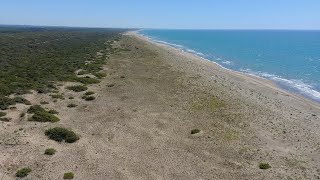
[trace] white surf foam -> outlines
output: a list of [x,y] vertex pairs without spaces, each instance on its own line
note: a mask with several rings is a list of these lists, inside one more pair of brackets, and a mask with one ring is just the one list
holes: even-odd
[[[319,102],[320,102],[320,92],[314,89],[314,87],[310,85],[306,84],[301,80],[297,80],[293,79],[289,80],[276,75],[271,74],[264,72],[255,72],[250,69],[240,69],[240,72],[254,76],[271,80],[275,82],[283,88],[287,90],[292,91]],[[216,59],[220,61],[221,64],[205,58],[207,56],[204,54],[191,49],[185,48],[184,46],[155,39],[151,37],[145,35],[138,32],[141,35],[155,42],[173,47],[183,51],[191,53],[198,56],[199,57],[204,60],[212,62],[218,65],[224,69],[231,70],[221,65],[222,64],[230,65],[233,63],[230,61],[223,61],[223,59],[219,58]]]
[[320,92],[316,90],[315,90],[313,86],[305,83],[301,80],[293,79],[286,79],[282,77],[276,75],[263,72],[255,72],[249,69],[241,69],[241,71],[249,74],[252,75],[269,79],[277,83],[281,86],[288,90],[289,90],[293,91],[317,101],[320,102]]
[[232,65],[232,62],[230,61],[222,61],[221,63],[228,65]]

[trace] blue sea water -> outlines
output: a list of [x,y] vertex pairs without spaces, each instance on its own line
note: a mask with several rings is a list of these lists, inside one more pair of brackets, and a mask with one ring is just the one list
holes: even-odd
[[320,31],[296,31],[274,30],[164,30],[144,29],[137,32],[147,37],[154,41],[169,45],[194,54],[215,62],[229,69],[242,72],[272,80],[280,87],[286,90],[297,93],[314,100],[320,103]]

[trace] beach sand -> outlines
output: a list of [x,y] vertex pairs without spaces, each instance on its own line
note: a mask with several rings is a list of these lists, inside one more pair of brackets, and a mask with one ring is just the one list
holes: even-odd
[[[114,48],[121,49],[119,53],[114,54],[108,59],[104,70],[108,75],[98,84],[89,86],[89,90],[96,92],[96,100],[88,102],[81,99],[82,93],[75,93],[64,88],[71,83],[64,83],[59,90],[67,97],[72,96],[76,99],[59,100],[54,103],[48,95],[35,93],[24,96],[34,104],[46,101],[51,102],[43,107],[57,110],[61,119],[60,123],[35,123],[19,117],[20,111],[25,111],[29,107],[22,105],[8,111],[8,116],[13,118],[11,122],[0,122],[0,180],[13,179],[16,171],[22,167],[31,167],[32,171],[26,179],[62,179],[64,172],[74,172],[75,179],[92,180],[116,179],[114,180],[163,179],[173,180],[200,179],[320,179],[320,140],[319,123],[320,111],[319,104],[277,88],[271,81],[231,71],[195,56],[167,46],[155,43],[134,33],[126,33],[120,41],[114,44]],[[61,126],[71,128],[80,135],[80,140],[73,144],[59,143],[47,139],[43,133],[47,128]],[[52,156],[44,156],[44,150],[50,147],[57,149],[57,153]],[[259,168],[259,163],[268,163],[272,168],[263,170]],[[69,103],[79,104],[76,108],[66,108]],[[192,129],[200,129],[199,133],[191,134]]]

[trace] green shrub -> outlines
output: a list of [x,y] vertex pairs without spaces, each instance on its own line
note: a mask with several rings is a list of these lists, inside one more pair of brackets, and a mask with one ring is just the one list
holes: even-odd
[[78,85],[74,86],[68,86],[67,89],[77,92],[86,91],[88,88],[85,86],[81,85]]
[[259,166],[260,169],[268,169],[272,167],[267,163],[260,163]]
[[50,148],[46,149],[44,154],[47,155],[54,155],[56,152],[57,151],[53,148]]
[[74,174],[71,172],[66,172],[68,173],[64,173],[63,179],[73,179],[74,178]]
[[49,138],[58,142],[60,142],[64,140],[65,142],[70,143],[76,142],[80,138],[71,130],[69,130],[65,128],[59,127],[54,127],[56,128],[52,128],[45,131],[45,135],[49,137]]
[[[92,65],[86,65],[86,62],[94,59],[97,51],[103,49],[111,54],[112,50],[105,50],[111,41],[106,44],[106,40],[114,39],[124,30],[115,30],[62,28],[28,27],[29,28],[13,27],[0,27],[1,38],[0,43],[0,60],[1,58],[0,73],[1,80],[0,87],[0,94],[5,96],[16,93],[23,94],[32,89],[41,92],[45,92],[54,88],[54,81],[70,81],[75,71],[79,69],[88,70],[92,73],[102,68],[103,61],[93,62]],[[37,43],[39,42],[51,42],[49,43]],[[54,39],[59,39],[59,41],[54,41]]]
[[114,87],[116,85],[114,84],[108,84],[107,87]]
[[23,112],[21,113],[20,114],[21,119],[23,116],[24,118],[26,113],[24,112]]
[[50,91],[50,89],[46,87],[39,87],[41,88],[37,88],[36,91],[40,94],[49,93]]
[[77,75],[81,75],[88,74],[88,71],[84,70],[82,70],[78,72]]
[[18,170],[16,174],[16,177],[21,177],[19,178],[25,177],[31,172],[33,171],[29,168],[23,168],[19,170]]
[[34,105],[30,107],[27,112],[31,114],[33,113],[42,112],[46,112],[45,108],[44,110],[40,105]]
[[6,116],[7,113],[3,112],[0,112],[0,117]]
[[51,114],[47,112],[36,112],[32,117],[30,120],[30,121],[43,122],[56,122],[60,121],[60,119],[52,114]]
[[60,99],[64,100],[65,99],[62,94],[51,94],[50,96],[54,99]]
[[43,101],[41,101],[40,104],[45,105],[45,104],[49,104],[49,102]]
[[84,95],[88,96],[91,95],[96,94],[92,91],[87,91]]
[[200,132],[200,130],[198,129],[193,129],[192,131],[191,129],[191,134],[196,134]]
[[93,73],[93,75],[100,79],[107,76],[107,74],[102,72],[96,72],[98,73]]
[[48,113],[53,114],[59,114],[59,112],[55,110],[52,109],[48,111]]
[[72,108],[77,107],[77,105],[72,103],[70,104],[68,104],[67,107]]
[[67,99],[74,99],[74,97],[70,97]]
[[0,118],[0,121],[5,122],[10,122],[11,119],[9,118]]
[[95,97],[93,96],[89,96],[85,97],[86,102],[87,101],[90,101],[95,100]]
[[11,98],[5,97],[1,97],[0,95],[0,108],[1,110],[5,110],[9,108],[8,107],[15,104],[15,103]]
[[88,76],[84,77],[75,77],[74,80],[81,83],[86,84],[93,84],[100,83],[100,81],[96,79],[88,77]]
[[19,103],[27,105],[31,105],[31,102],[24,98],[20,97],[14,97],[13,100],[15,103]]

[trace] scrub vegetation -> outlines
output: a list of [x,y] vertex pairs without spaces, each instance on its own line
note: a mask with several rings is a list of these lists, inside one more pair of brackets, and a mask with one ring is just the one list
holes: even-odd
[[[112,53],[111,42],[118,39],[120,35],[119,34],[125,30],[113,29],[75,28],[60,28],[38,27],[24,27],[4,26],[0,28],[0,95],[2,98],[11,94],[23,94],[28,93],[32,90],[36,90],[39,93],[46,93],[56,89],[54,83],[58,81],[71,81],[80,82],[86,84],[98,83],[99,81],[96,79],[84,77],[79,77],[74,73],[79,69],[89,73],[98,73],[102,68],[108,54]],[[12,102],[2,103],[0,98],[0,105],[1,109],[5,109]],[[96,52],[103,50],[103,55],[98,57]]]

